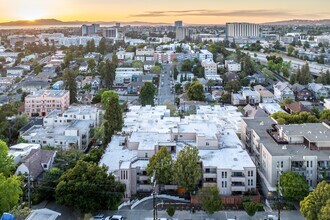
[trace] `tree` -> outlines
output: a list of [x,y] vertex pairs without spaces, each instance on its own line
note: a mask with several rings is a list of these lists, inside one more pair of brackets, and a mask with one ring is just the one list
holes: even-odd
[[69,169],[74,167],[78,161],[82,159],[84,156],[84,155],[81,151],[73,149],[67,150],[60,150],[60,148],[57,152],[56,157],[55,156],[53,167],[59,168],[62,172],[64,172]]
[[7,177],[2,173],[0,173],[0,215],[1,213],[10,211],[17,203],[19,200],[20,196],[22,193],[21,186],[21,182],[18,176],[14,175]]
[[176,160],[173,164],[173,178],[174,182],[183,187],[189,192],[193,192],[196,188],[196,186],[201,177],[200,164],[199,165],[200,158],[197,147],[189,146],[187,146],[179,152]]
[[189,100],[202,101],[204,101],[205,100],[204,89],[202,84],[198,81],[193,81],[195,82],[192,82],[188,89],[187,93]]
[[122,109],[120,105],[119,104],[119,98],[117,94],[113,91],[106,91],[102,93],[101,98],[103,104],[105,108],[104,120],[105,119],[106,120],[104,123],[104,138],[103,145],[108,144],[109,141],[111,137],[115,132],[115,131],[119,131],[122,129],[123,123]]
[[222,203],[219,195],[219,191],[217,187],[217,186],[213,185],[215,186],[203,187],[201,190],[199,194],[199,199],[201,203],[203,208],[206,212],[208,214],[212,214],[215,212],[220,211],[222,207]]
[[100,65],[99,70],[101,77],[102,80],[105,86],[105,88],[111,89],[113,85],[113,83],[115,79],[116,63],[114,60],[110,62],[108,59],[105,63],[103,61]]
[[290,201],[299,201],[303,199],[304,197],[308,195],[309,189],[308,185],[304,179],[303,177],[302,177],[298,174],[294,172],[287,172],[283,174],[282,174],[280,178],[280,180],[282,191],[284,198],[285,198]]
[[45,173],[43,177],[40,181],[37,187],[37,191],[41,198],[49,200],[55,198],[55,189],[58,183],[59,183],[59,179],[63,173],[63,172],[61,169],[54,167],[53,168],[49,170]]
[[330,218],[330,199],[328,199],[325,206],[322,207],[321,212],[319,218],[321,220],[329,220]]
[[77,86],[75,78],[76,76],[73,70],[71,69],[67,69],[64,71],[63,78],[64,84],[64,88],[70,92],[70,102],[71,104],[77,102],[76,95],[77,97]]
[[140,93],[139,97],[141,102],[141,105],[145,106],[146,105],[154,105],[154,98],[156,91],[156,89],[152,82],[146,82],[143,86]]
[[61,176],[60,181],[56,188],[56,199],[57,203],[76,208],[77,209],[85,213],[108,209],[115,209],[121,200],[125,189],[124,185],[115,180],[115,178],[112,174],[108,174],[106,166],[101,167],[94,163],[90,163],[83,161],[79,161],[74,168],[70,169]]
[[325,181],[321,181],[323,182],[318,183],[317,187],[313,190],[315,191],[310,192],[308,196],[304,198],[304,200],[300,202],[300,207],[301,205],[300,211],[301,213],[307,220],[322,219],[321,216],[322,217],[325,211],[329,208],[328,204],[327,204],[330,199],[330,185]]
[[65,55],[64,62],[64,67],[67,68],[69,67],[70,63],[73,59],[72,53],[70,52],[69,52]]
[[294,50],[295,50],[293,46],[291,45],[289,45],[287,49],[287,52],[289,56],[291,56]]
[[175,212],[175,208],[173,206],[169,206],[166,211],[169,216],[172,217],[174,216]]
[[98,50],[99,53],[103,55],[105,55],[107,49],[106,40],[105,38],[102,38],[99,43]]
[[184,72],[185,71],[190,72],[192,68],[192,65],[190,60],[184,60],[184,61],[181,66],[181,71]]
[[171,182],[172,174],[172,157],[168,151],[166,147],[162,147],[159,151],[150,158],[146,169],[148,176],[152,176],[155,171],[155,178],[159,184],[167,184]]
[[13,159],[12,157],[8,155],[8,149],[7,145],[4,141],[0,140],[0,173],[4,175],[6,177],[10,176],[14,168],[15,168],[13,164]]
[[144,65],[144,63],[140,60],[134,60],[131,65],[132,65],[133,68],[136,68],[143,69]]
[[240,90],[241,88],[240,82],[236,80],[232,80],[234,81],[230,81],[225,84],[224,88],[226,91],[231,93],[232,92],[236,92]]
[[243,205],[244,209],[246,212],[250,217],[254,216],[258,209],[258,204],[252,201],[245,201],[247,202],[243,202]]
[[89,59],[87,60],[88,68],[91,72],[94,72],[96,65],[95,60],[93,59]]
[[150,70],[151,73],[160,74],[162,70],[163,69],[159,66],[153,66]]

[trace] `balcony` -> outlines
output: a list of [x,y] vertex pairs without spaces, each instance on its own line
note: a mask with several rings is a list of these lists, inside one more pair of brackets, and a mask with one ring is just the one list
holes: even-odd
[[298,167],[300,166],[296,167],[291,167],[292,171],[295,172],[301,172],[306,171],[306,167],[304,166]]
[[204,173],[203,176],[205,178],[216,178],[217,176],[217,174],[215,173]]
[[231,181],[234,182],[245,182],[245,177],[244,173],[240,172],[233,172],[231,176]]

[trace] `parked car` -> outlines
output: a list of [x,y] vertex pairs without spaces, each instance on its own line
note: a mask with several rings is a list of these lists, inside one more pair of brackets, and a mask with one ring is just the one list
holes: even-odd
[[119,215],[114,215],[109,217],[108,217],[104,220],[123,220],[124,219],[123,216]]
[[98,214],[94,216],[93,219],[94,220],[105,220],[106,218],[104,214]]

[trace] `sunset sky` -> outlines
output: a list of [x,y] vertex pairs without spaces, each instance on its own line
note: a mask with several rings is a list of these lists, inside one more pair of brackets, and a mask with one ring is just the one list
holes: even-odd
[[175,20],[182,20],[186,23],[195,24],[221,24],[232,21],[243,21],[260,23],[264,22],[291,19],[319,19],[330,18],[330,0],[228,0],[129,0],[0,0],[0,22],[16,20],[31,20],[43,18],[55,18],[64,21],[72,21],[76,20],[91,21],[138,21],[161,22],[171,23]]

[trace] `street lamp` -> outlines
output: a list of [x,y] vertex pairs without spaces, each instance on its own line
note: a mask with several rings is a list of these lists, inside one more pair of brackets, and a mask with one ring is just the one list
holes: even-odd
[[278,173],[277,175],[278,181],[277,179],[278,183],[277,191],[278,195],[278,220],[280,220],[280,207],[281,209],[280,205],[282,194],[280,182],[280,177],[282,173],[282,168],[280,166],[279,160],[277,163],[277,167],[276,168]]
[[156,172],[154,169],[153,176],[151,178],[151,183],[153,183],[153,194],[152,192],[153,196],[153,216],[154,220],[157,220],[157,211],[156,196]]

